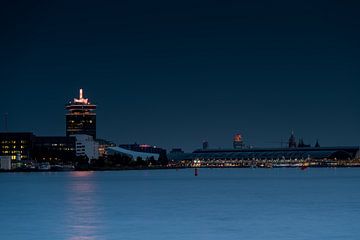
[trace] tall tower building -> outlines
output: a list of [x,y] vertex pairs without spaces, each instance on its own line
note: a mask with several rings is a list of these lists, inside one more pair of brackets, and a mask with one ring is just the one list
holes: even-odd
[[71,100],[65,107],[67,111],[66,116],[66,136],[77,134],[84,134],[92,136],[96,139],[96,105],[90,103],[89,99],[84,98],[83,89],[80,89],[79,97],[78,99],[74,98],[72,102]]
[[243,139],[241,135],[242,134],[236,134],[233,139],[233,148],[236,149],[243,149],[245,146]]

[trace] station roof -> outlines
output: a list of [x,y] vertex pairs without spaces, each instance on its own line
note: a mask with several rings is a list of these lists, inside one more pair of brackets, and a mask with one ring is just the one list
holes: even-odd
[[109,147],[105,150],[109,153],[108,154],[114,155],[118,154],[121,155],[125,155],[130,157],[134,159],[136,159],[139,157],[145,160],[153,157],[156,160],[160,159],[159,158],[159,154],[155,153],[151,153],[134,151],[130,150],[120,147]]
[[262,148],[240,149],[217,149],[201,150],[197,150],[192,153],[184,154],[181,156],[176,156],[177,159],[183,158],[184,159],[242,159],[246,160],[249,159],[304,159],[308,158],[317,159],[352,159],[356,157],[359,151],[359,147],[322,147],[316,148],[310,147],[308,148]]

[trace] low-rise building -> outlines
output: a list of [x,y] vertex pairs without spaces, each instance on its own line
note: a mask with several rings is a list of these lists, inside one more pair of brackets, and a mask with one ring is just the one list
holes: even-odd
[[99,144],[97,141],[96,142],[92,136],[83,134],[79,134],[75,135],[71,135],[74,136],[76,139],[76,156],[79,157],[86,157],[90,160],[99,158]]
[[76,137],[56,136],[43,136],[34,138],[32,156],[32,160],[39,162],[60,163],[73,162],[76,157]]
[[74,161],[76,157],[75,146],[76,138],[72,137],[58,136],[36,136],[30,132],[2,132],[0,135],[0,156],[9,156],[13,163],[18,163],[18,165],[23,161],[49,162],[54,164]]

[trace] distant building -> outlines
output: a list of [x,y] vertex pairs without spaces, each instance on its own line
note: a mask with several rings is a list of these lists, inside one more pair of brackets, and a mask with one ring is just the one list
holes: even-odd
[[149,153],[153,153],[158,154],[160,158],[167,158],[167,151],[164,149],[146,144],[138,144],[134,143],[136,144],[120,144],[119,147],[130,150],[138,152]]
[[154,160],[167,160],[167,151],[164,149],[146,144],[139,144],[135,143],[133,144],[121,144],[117,147],[108,147],[107,150],[107,154],[110,155],[116,155],[116,154],[128,156],[135,160],[135,159],[140,158],[144,160],[148,160],[152,158],[154,158]]
[[204,141],[203,144],[203,145],[202,149],[205,150],[209,148],[209,144],[208,141]]
[[295,137],[294,133],[293,131],[289,139],[288,143],[288,147],[291,148],[296,148],[297,146],[296,138]]
[[76,151],[75,153],[76,143],[76,137],[56,136],[44,136],[46,137],[40,136],[41,137],[36,136],[33,143],[32,160],[35,160],[39,162],[59,163],[70,162],[74,161],[76,157]]
[[67,114],[66,112],[66,136],[69,136],[77,134],[84,134],[89,135],[96,139],[96,105],[90,103],[89,99],[84,98],[82,89],[80,89],[80,94],[79,99],[75,99],[66,105]]
[[11,160],[15,161],[20,156],[21,160],[30,160],[33,148],[33,141],[35,137],[32,132],[3,132],[1,133],[0,134],[0,156],[10,156]]
[[109,141],[102,139],[96,139],[97,144],[98,142],[98,147],[99,157],[105,157],[106,155],[106,149],[109,147],[115,147],[116,145],[116,144],[110,141]]
[[234,149],[204,149],[196,150],[192,153],[188,153],[173,151],[169,154],[169,159],[177,161],[188,160],[198,160],[212,162],[216,162],[219,164],[226,161],[242,163],[251,163],[258,161],[269,161],[273,162],[286,161],[310,160],[323,161],[334,160],[349,161],[360,158],[360,150],[358,146],[327,147],[320,147],[318,140],[313,148],[301,139],[299,140],[299,144],[296,144],[296,140],[293,131],[289,139],[289,147],[273,148],[244,148],[242,137],[238,133],[234,138]]
[[140,158],[143,160],[148,160],[152,158],[155,160],[159,160],[160,156],[160,154],[158,153],[144,152],[127,149],[119,146],[120,147],[108,147],[107,150],[107,154],[110,155],[120,155],[127,156],[135,160],[139,158]]
[[245,147],[242,136],[240,135],[242,134],[236,134],[233,139],[233,148],[236,149],[243,149]]
[[185,152],[180,148],[173,148],[170,152],[170,154],[182,154]]
[[241,149],[221,149],[197,150],[190,154],[183,155],[188,159],[213,160],[241,160],[245,161],[260,160],[289,160],[312,159],[323,160],[327,159],[348,160],[356,159],[359,155],[359,146],[353,146],[355,147],[349,146],[351,147],[317,147],[295,148],[263,148]]
[[167,156],[169,160],[175,161],[180,159],[180,161],[182,157],[183,159],[184,154],[185,154],[183,150],[180,148],[175,148],[171,150]]
[[298,147],[301,148],[307,148],[312,146],[309,144],[305,144],[302,138],[299,139]]
[[85,156],[90,160],[99,158],[99,146],[98,142],[96,142],[92,136],[83,134],[76,134],[78,135],[73,135],[76,139],[76,156],[79,157],[85,157]]

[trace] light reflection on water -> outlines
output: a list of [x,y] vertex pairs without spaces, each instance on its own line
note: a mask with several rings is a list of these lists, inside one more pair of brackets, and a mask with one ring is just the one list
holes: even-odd
[[360,182],[360,168],[355,169],[310,169],[303,171],[296,169],[201,169],[199,176],[195,177],[192,169],[139,171],[42,173],[18,174],[0,174],[0,240],[22,240],[26,239],[47,240],[92,240],[96,239],[116,240],[120,239],[133,240],[185,240],[189,239],[204,240],[230,240],[235,239],[258,240],[278,240],[359,239],[360,231],[358,224],[360,220],[360,191],[357,190]]
[[67,187],[66,208],[66,222],[65,231],[68,231],[67,235],[69,235],[69,240],[86,240],[101,239],[99,232],[102,225],[101,220],[100,212],[98,208],[99,204],[97,194],[98,187],[93,178],[94,172],[73,172],[69,175],[71,179]]

